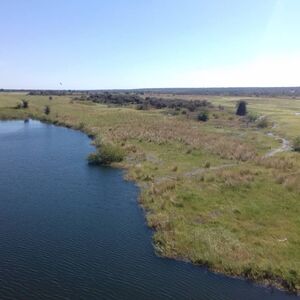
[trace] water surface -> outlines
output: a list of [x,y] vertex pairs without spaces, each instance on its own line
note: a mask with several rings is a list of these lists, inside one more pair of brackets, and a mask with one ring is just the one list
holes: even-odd
[[300,299],[281,292],[257,286],[249,282],[217,275],[187,263],[156,257],[151,242],[151,231],[146,227],[143,213],[137,204],[138,190],[134,184],[124,181],[120,170],[87,166],[85,158],[93,149],[88,138],[84,134],[72,130],[32,121],[26,124],[21,121],[0,122],[0,299],[138,299],[203,299],[215,300]]

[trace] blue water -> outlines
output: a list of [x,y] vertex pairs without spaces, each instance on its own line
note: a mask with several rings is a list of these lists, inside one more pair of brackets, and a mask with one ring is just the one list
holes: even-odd
[[122,171],[109,168],[88,167],[85,158],[93,149],[88,138],[84,134],[72,130],[32,121],[26,124],[20,120],[0,123],[0,299],[16,299],[20,300],[47,299],[207,299],[239,300],[262,299],[300,299],[279,291],[257,286],[249,282],[217,275],[187,263],[156,257],[151,242],[151,232],[146,226],[143,212],[137,204],[138,190],[134,184],[123,181]]

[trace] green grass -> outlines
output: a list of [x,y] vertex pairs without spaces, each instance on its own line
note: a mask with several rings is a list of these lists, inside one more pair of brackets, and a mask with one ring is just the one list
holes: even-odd
[[[206,265],[213,270],[236,276],[244,276],[258,281],[272,284],[295,292],[300,290],[300,171],[300,154],[295,152],[280,153],[273,157],[264,157],[267,152],[280,146],[279,142],[265,133],[271,131],[293,140],[299,134],[300,116],[296,116],[294,112],[300,111],[300,100],[248,98],[248,109],[260,115],[267,115],[271,122],[276,124],[275,128],[259,128],[254,124],[248,124],[234,115],[235,102],[240,98],[223,98],[219,97],[208,99],[215,104],[225,106],[225,110],[211,109],[209,122],[198,122],[183,115],[171,116],[160,110],[139,111],[128,107],[109,107],[88,102],[73,101],[70,97],[55,97],[50,101],[48,97],[12,93],[8,94],[1,93],[0,98],[0,119],[25,118],[30,117],[79,129],[94,137],[94,143],[100,152],[103,144],[108,145],[125,155],[125,159],[114,166],[127,168],[127,178],[137,182],[141,187],[140,203],[145,208],[148,224],[155,229],[153,240],[158,253],[169,257],[187,259],[198,264]],[[29,101],[29,109],[13,109],[22,98]],[[44,115],[44,109],[47,104],[50,108],[50,115]]]
[[[247,98],[248,108],[249,111],[255,112],[261,115],[266,115],[273,122],[278,126],[273,130],[282,135],[292,139],[299,135],[300,121],[300,114],[298,115],[300,112],[300,99],[282,98],[254,98]],[[232,110],[234,110],[236,103],[240,98],[236,97],[229,97],[211,99],[213,103],[223,105],[230,108]]]

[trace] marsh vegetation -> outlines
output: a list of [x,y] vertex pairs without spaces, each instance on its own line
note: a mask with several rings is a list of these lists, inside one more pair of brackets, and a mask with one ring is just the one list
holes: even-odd
[[[247,116],[236,115],[236,105],[242,98],[236,97],[158,94],[120,95],[78,95],[56,96],[49,102],[49,95],[23,95],[2,93],[0,97],[0,118],[5,119],[31,117],[79,129],[93,137],[98,150],[88,158],[91,162],[109,164],[127,169],[127,178],[136,181],[141,187],[140,203],[145,209],[148,223],[155,231],[153,238],[157,252],[168,257],[187,259],[194,263],[208,266],[212,270],[236,276],[242,276],[281,287],[297,293],[300,288],[300,228],[299,217],[300,155],[295,151],[282,151],[270,156],[265,155],[280,147],[282,143],[268,132],[294,142],[294,149],[297,150],[297,141],[300,119],[294,112],[300,110],[300,101],[295,99],[247,98]],[[13,109],[22,97],[31,103],[28,109]],[[210,115],[206,122],[197,121],[202,111]],[[52,114],[44,115],[44,109],[47,104]]]

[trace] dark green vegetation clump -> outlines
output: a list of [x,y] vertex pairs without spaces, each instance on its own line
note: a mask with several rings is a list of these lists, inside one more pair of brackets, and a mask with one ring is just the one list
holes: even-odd
[[299,152],[300,152],[300,136],[296,137],[293,143],[293,147],[294,151]]
[[15,108],[18,109],[23,109],[21,108],[26,109],[29,107],[29,102],[26,100],[21,100],[21,103],[18,103]]
[[28,101],[26,100],[22,100],[22,108],[27,109],[29,105]]
[[237,106],[236,115],[241,116],[245,116],[247,113],[247,102],[243,100],[240,100],[237,104]]
[[123,150],[119,146],[111,144],[101,144],[99,151],[98,149],[95,153],[91,153],[88,157],[88,160],[89,164],[100,165],[109,165],[116,162],[120,162],[123,161],[125,154]]
[[270,124],[268,119],[267,117],[264,117],[260,118],[257,124],[258,129],[259,128],[263,128],[261,129],[269,127]]
[[110,104],[121,106],[136,105],[137,110],[145,110],[149,108],[162,109],[176,109],[174,110],[186,109],[192,112],[204,107],[211,107],[212,105],[206,100],[189,100],[173,98],[174,99],[169,99],[161,97],[141,97],[140,95],[127,93],[113,93],[106,92],[102,93],[95,93],[88,96],[82,95],[81,97],[77,97],[75,100],[87,101],[91,101],[95,103]]
[[47,104],[44,109],[44,113],[47,115],[51,114],[50,113],[50,108]]
[[247,114],[247,120],[252,123],[256,122],[257,121],[259,117],[258,114],[251,112]]
[[199,113],[197,117],[198,122],[199,121],[201,121],[205,122],[209,120],[209,115],[207,111],[203,111]]

